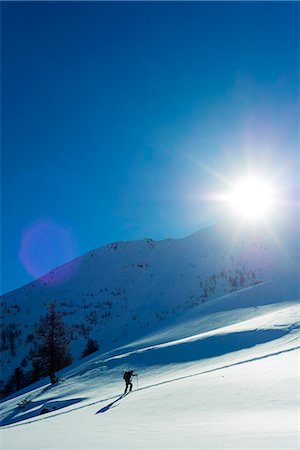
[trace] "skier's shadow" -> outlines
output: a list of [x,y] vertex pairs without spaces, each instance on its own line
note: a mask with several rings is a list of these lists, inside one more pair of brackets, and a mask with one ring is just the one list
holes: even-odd
[[106,412],[112,408],[116,407],[117,406],[116,403],[120,401],[120,400],[126,396],[126,394],[123,394],[114,401],[103,407],[98,411],[95,414],[103,413]]

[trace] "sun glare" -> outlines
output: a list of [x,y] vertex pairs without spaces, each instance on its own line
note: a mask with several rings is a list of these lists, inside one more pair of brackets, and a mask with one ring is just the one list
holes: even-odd
[[275,198],[275,190],[267,180],[253,177],[248,177],[236,183],[231,190],[225,197],[226,202],[235,214],[244,219],[255,221],[265,218],[274,210]]

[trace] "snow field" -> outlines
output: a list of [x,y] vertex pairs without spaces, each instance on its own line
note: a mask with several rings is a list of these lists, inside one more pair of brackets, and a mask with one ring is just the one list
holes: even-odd
[[[168,374],[178,379],[178,375],[187,377],[157,385],[163,377],[163,373],[158,377],[149,372],[146,376],[147,387],[143,387],[144,383],[140,379],[141,389],[115,402],[116,398],[101,401],[107,392],[105,385],[100,385],[89,399],[87,406],[66,408],[65,412],[56,416],[56,411],[46,416],[39,416],[36,421],[28,424],[21,422],[15,426],[4,430],[2,441],[2,449],[19,450],[22,441],[22,450],[99,449],[156,449],[160,450],[191,449],[270,449],[297,449],[299,395],[298,370],[299,355],[296,350],[200,375],[190,376],[191,367],[182,368],[178,374],[176,367],[170,368]],[[113,384],[116,393],[123,390],[122,380],[118,379]],[[193,368],[195,373],[200,370],[196,362]],[[79,384],[77,396],[82,396],[81,388]]]
[[[284,302],[258,309],[256,317],[245,320],[245,312],[240,310],[240,322],[185,338],[179,338],[183,331],[187,336],[189,321],[182,323],[177,336],[173,334],[174,341],[153,346],[149,348],[138,348],[125,353],[119,352],[117,357],[104,358],[94,357],[66,371],[64,381],[43,391],[44,386],[3,403],[3,413],[2,448],[6,450],[69,450],[152,449],[164,450],[215,449],[245,450],[256,449],[298,449],[299,377],[299,329],[296,322],[299,312],[297,302]],[[120,399],[124,386],[122,378],[123,371],[131,367],[136,369],[139,374],[139,390]],[[23,411],[16,407],[17,401],[32,396],[32,403]],[[217,339],[214,358],[205,356],[207,348],[214,352],[211,339]],[[58,408],[44,415],[39,415],[43,406]],[[265,332],[269,333],[266,340],[261,338]],[[237,338],[242,338],[236,346]],[[160,339],[156,333],[155,340]]]

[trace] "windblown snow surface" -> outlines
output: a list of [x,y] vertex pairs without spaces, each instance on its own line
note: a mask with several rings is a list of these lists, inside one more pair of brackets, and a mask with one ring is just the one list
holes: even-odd
[[[45,378],[2,401],[1,412],[2,428],[1,449],[6,450],[156,449],[160,450],[219,449],[241,450],[246,449],[299,449],[299,407],[300,403],[299,368],[299,286],[297,269],[288,273],[279,272],[260,283],[218,296],[187,310],[179,315],[172,316],[128,342],[111,349],[105,353],[98,352],[61,371],[61,381],[52,387]],[[139,376],[133,379],[134,391],[122,397],[124,388],[123,371],[133,368]],[[25,408],[19,408],[18,403],[25,399],[30,401]],[[48,413],[41,414],[47,407]]]

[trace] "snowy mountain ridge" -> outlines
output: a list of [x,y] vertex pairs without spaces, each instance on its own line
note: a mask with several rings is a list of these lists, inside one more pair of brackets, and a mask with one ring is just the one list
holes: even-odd
[[25,363],[30,364],[30,359],[35,349],[34,333],[40,316],[45,314],[47,304],[55,301],[71,331],[72,354],[75,359],[79,357],[89,336],[98,341],[102,352],[141,338],[171,322],[172,326],[190,311],[201,315],[201,308],[213,300],[241,290],[288,275],[292,277],[299,259],[299,251],[294,232],[281,235],[281,247],[273,238],[258,230],[247,229],[237,239],[230,224],[224,223],[196,233],[183,239],[158,241],[147,239],[139,241],[113,243],[92,251],[52,271],[40,279],[1,297],[2,315],[2,375],[5,381],[15,367]]

